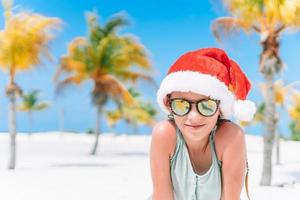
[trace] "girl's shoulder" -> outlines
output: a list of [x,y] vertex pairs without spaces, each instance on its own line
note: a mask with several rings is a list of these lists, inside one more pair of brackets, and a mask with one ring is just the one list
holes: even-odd
[[174,123],[174,122],[168,120],[164,120],[162,121],[161,121],[156,124],[155,125],[152,131],[152,143],[156,146],[162,146],[168,150],[170,158],[172,156],[175,150],[176,144],[176,126]]
[[244,133],[241,127],[237,124],[231,121],[227,120],[224,120],[219,122],[218,127],[216,131],[217,133],[219,132],[218,136],[223,135],[225,139],[229,137],[234,137],[240,134]]
[[215,136],[215,144],[218,157],[221,160],[223,153],[226,149],[232,142],[232,141],[236,139],[241,140],[241,145],[245,137],[244,132],[241,127],[237,124],[231,121],[221,121],[218,126]]

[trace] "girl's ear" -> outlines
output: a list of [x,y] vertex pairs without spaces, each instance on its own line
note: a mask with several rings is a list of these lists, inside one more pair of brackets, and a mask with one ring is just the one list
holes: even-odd
[[168,103],[169,104],[168,102],[168,98],[166,97],[164,97],[163,100],[165,106],[168,107],[169,107]]
[[218,107],[219,111],[219,118],[222,119],[223,119],[223,115],[221,109],[219,108]]
[[163,100],[164,104],[167,108],[169,112],[171,112],[170,105],[169,106],[169,101],[170,95],[169,94],[165,96]]

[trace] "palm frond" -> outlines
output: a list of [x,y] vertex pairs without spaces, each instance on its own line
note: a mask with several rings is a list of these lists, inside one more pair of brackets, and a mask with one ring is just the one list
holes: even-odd
[[49,104],[45,102],[39,102],[38,97],[39,91],[37,90],[33,90],[29,92],[28,93],[22,94],[22,104],[17,107],[18,110],[23,112],[38,111],[42,110],[48,107]]
[[60,94],[67,86],[73,85],[77,85],[81,84],[84,80],[86,80],[85,78],[80,76],[74,75],[75,76],[70,76],[66,78],[61,81],[58,82],[55,88],[55,92],[56,94]]
[[244,23],[240,20],[236,18],[230,17],[220,17],[213,21],[213,22],[211,26],[211,30],[217,40],[221,41],[223,37],[228,38],[226,37],[233,36],[243,29],[244,30],[249,31],[251,30],[248,24]]
[[96,75],[92,78],[95,82],[94,94],[99,94],[101,93],[108,94],[113,98],[119,99],[121,98],[125,104],[129,104],[134,105],[137,103],[135,101],[124,85],[117,79],[113,76],[109,74],[104,74],[106,75]]
[[300,92],[295,92],[292,97],[293,103],[290,107],[288,111],[288,112],[290,116],[293,120],[300,121]]
[[45,109],[49,107],[49,103],[44,102],[42,103],[37,104],[34,108],[35,111],[40,111]]
[[[138,124],[153,125],[154,121],[153,116],[155,115],[155,111],[149,109],[153,108],[148,104],[143,104],[139,101],[138,105],[124,105],[118,106],[116,110],[106,112],[108,122],[110,126],[114,126],[117,122],[123,119],[128,123],[132,124],[136,123]],[[144,109],[146,105],[148,109]]]
[[12,15],[12,9],[13,1],[11,0],[2,0],[2,5],[4,9],[4,11],[5,21],[9,20]]
[[43,55],[49,58],[48,44],[53,38],[51,31],[60,28],[60,20],[56,18],[48,18],[41,15],[23,12],[18,14],[14,15],[7,21],[5,29],[1,32],[0,37],[1,42],[0,51],[0,66],[7,70],[12,67],[15,68],[13,71],[20,70],[25,70],[37,65],[41,63],[41,56]]
[[105,35],[110,35],[108,34],[116,33],[116,32],[118,29],[129,25],[129,21],[125,18],[125,16],[120,13],[118,14],[117,14],[110,19],[109,20],[103,28],[103,33],[104,31]]
[[263,32],[267,30],[282,31],[286,27],[290,27],[299,28],[300,24],[300,0],[242,0],[225,0],[224,2],[233,17],[243,21],[247,26],[245,27],[252,28],[257,27]]

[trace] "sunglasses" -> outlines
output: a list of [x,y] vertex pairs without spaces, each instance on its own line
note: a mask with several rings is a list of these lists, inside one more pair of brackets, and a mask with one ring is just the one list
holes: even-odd
[[173,99],[169,99],[169,105],[171,109],[172,113],[173,113],[178,116],[184,116],[188,114],[191,110],[192,108],[192,104],[196,104],[196,107],[199,114],[206,117],[209,117],[214,115],[218,109],[220,101],[219,100],[209,99],[202,99],[198,101],[194,102],[181,98],[171,98]]

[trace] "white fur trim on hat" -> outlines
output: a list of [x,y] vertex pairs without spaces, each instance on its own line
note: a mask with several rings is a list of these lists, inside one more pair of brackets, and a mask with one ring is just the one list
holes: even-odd
[[229,119],[233,114],[234,109],[235,97],[225,84],[215,77],[211,75],[192,71],[178,71],[170,74],[166,76],[163,80],[157,93],[157,101],[160,107],[165,113],[169,114],[168,110],[164,103],[164,99],[166,95],[176,91],[181,92],[192,92],[208,96],[213,99],[217,99],[221,101],[220,106],[221,111],[223,115],[223,118]]
[[256,111],[256,107],[255,105],[252,101],[246,100],[237,100],[234,104],[234,114],[235,118],[236,118],[241,121],[251,121],[253,118]]

